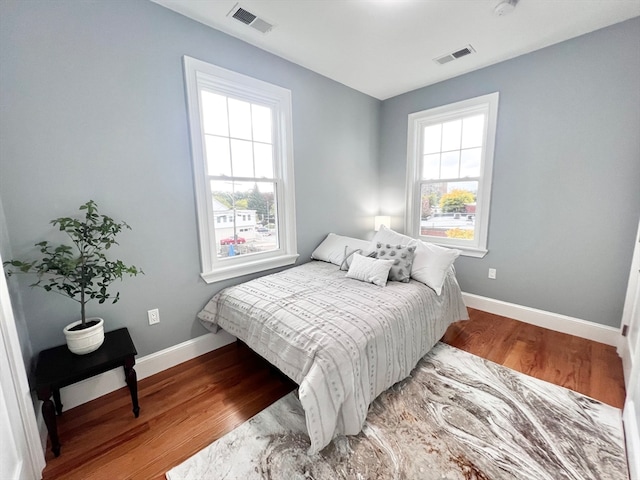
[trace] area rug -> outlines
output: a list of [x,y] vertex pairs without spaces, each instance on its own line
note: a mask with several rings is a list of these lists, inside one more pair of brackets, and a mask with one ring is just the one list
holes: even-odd
[[339,437],[317,455],[309,456],[306,452],[310,445],[306,430],[303,411],[294,393],[287,395],[242,425],[167,473],[168,480],[259,479],[287,480],[308,479],[322,480],[329,479],[386,480],[390,479],[451,480],[488,480],[503,479],[526,480],[627,480],[628,475],[620,410],[570,390],[532,378],[439,342],[430,353],[422,359],[410,377],[380,395],[371,406],[363,431],[357,436]]

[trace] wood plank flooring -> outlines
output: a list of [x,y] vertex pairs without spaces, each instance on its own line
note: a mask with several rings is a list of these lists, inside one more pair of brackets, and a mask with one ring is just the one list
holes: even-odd
[[[43,479],[109,479],[164,479],[164,473],[211,443],[295,388],[294,384],[239,342],[212,352],[140,381],[139,386],[140,418],[134,419],[131,409],[130,396],[125,388],[65,412],[57,421],[62,446],[61,456],[56,458],[47,450],[47,465],[43,473]],[[536,327],[510,319],[470,309],[471,321],[452,324],[443,338],[446,343],[524,373],[577,391],[619,408],[623,406],[625,390],[621,362],[613,347]]]
[[467,322],[459,322],[450,326],[442,341],[456,347],[531,376],[574,390],[618,408],[623,408],[625,393],[622,363],[614,347],[546,329],[477,310],[469,309],[471,320]]

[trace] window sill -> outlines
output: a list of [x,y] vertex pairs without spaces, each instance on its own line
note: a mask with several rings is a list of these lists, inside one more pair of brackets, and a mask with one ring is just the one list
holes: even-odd
[[218,268],[211,272],[201,273],[201,276],[206,283],[213,283],[250,274],[256,273],[275,268],[291,265],[295,263],[299,255],[297,254],[289,254],[267,259],[263,259],[245,263],[240,265],[236,265]]
[[464,256],[472,257],[477,258],[483,258],[488,252],[488,250],[484,249],[468,248],[456,246],[456,247],[447,246],[450,248],[455,248],[461,251],[461,255]]
[[437,237],[426,237],[422,236],[417,238],[424,242],[434,244],[444,248],[460,250],[462,256],[465,256],[477,258],[482,258],[486,256],[489,251],[485,248],[470,246],[466,246],[453,243],[447,243],[440,241],[438,241]]

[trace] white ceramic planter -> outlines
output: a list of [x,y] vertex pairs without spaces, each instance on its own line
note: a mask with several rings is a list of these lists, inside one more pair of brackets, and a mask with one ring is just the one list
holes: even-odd
[[98,349],[104,341],[104,322],[103,318],[94,317],[87,318],[87,322],[94,320],[98,320],[97,324],[91,327],[85,329],[72,331],[70,329],[77,325],[83,323],[79,320],[68,325],[63,330],[66,338],[68,349],[75,354],[82,355],[90,353]]

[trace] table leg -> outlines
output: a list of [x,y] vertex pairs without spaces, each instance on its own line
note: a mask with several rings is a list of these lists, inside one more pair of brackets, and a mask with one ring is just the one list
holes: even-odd
[[53,453],[57,458],[60,454],[60,444],[57,432],[56,409],[53,402],[50,398],[53,392],[50,388],[38,390],[38,398],[43,401],[42,410],[43,416],[48,432],[51,443]]
[[58,389],[53,389],[53,400],[55,405],[55,409],[57,413],[57,415],[61,415],[62,414],[63,406],[61,402],[60,394],[60,390]]
[[138,402],[137,381],[137,375],[133,366],[135,364],[135,359],[127,359],[124,366],[125,376],[126,381],[131,395],[133,407],[133,412],[135,417],[138,418],[140,409]]

